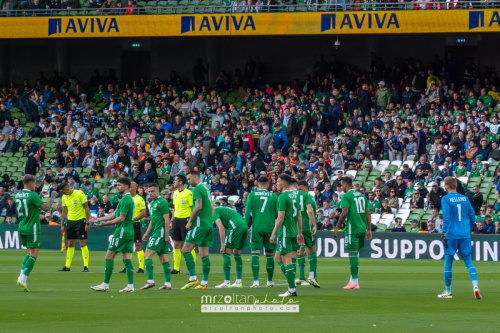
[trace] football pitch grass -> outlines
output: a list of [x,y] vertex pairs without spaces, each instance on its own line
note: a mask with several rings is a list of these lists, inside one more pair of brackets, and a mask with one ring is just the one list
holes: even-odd
[[[82,261],[80,250],[76,250],[71,272],[58,272],[65,262],[65,254],[57,251],[42,251],[28,280],[29,293],[23,292],[16,282],[26,251],[5,249],[0,256],[0,332],[75,332],[79,331],[96,332],[314,332],[419,332],[427,331],[440,332],[487,332],[500,330],[495,314],[500,305],[498,275],[500,267],[496,262],[475,262],[478,273],[479,285],[483,300],[474,299],[470,280],[463,262],[455,261],[452,289],[454,299],[438,299],[437,294],[443,291],[443,261],[411,260],[360,259],[360,290],[342,290],[349,277],[348,259],[318,258],[318,279],[321,289],[298,285],[297,290],[300,313],[201,313],[201,295],[252,295],[259,299],[274,297],[287,290],[285,279],[277,264],[275,270],[275,288],[266,288],[265,258],[261,256],[259,289],[249,289],[252,282],[250,256],[244,255],[243,289],[214,289],[215,285],[223,282],[222,255],[210,254],[211,270],[208,290],[179,290],[187,281],[185,263],[181,262],[181,275],[172,275],[172,290],[157,290],[164,282],[161,266],[157,258],[154,259],[156,288],[146,290],[138,290],[146,281],[146,274],[134,274],[135,293],[118,293],[126,284],[126,274],[112,274],[109,292],[95,292],[89,288],[102,282],[104,269],[104,252],[91,252],[90,273],[81,273]],[[121,259],[115,259],[115,273],[124,268]],[[197,272],[201,278],[201,261],[197,259]],[[134,269],[137,270],[137,256],[133,254]],[[232,260],[232,282],[234,282],[234,261]],[[309,271],[306,261],[306,277]]]

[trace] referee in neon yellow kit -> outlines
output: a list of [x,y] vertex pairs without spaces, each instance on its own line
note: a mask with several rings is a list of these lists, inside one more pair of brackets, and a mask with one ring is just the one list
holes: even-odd
[[[180,262],[182,258],[181,249],[182,242],[185,240],[187,234],[186,225],[192,213],[193,205],[193,196],[192,191],[186,189],[184,185],[188,181],[184,175],[177,175],[174,180],[174,184],[175,190],[173,195],[174,217],[171,223],[172,237],[174,244],[174,268],[171,272],[171,274],[180,274]],[[195,248],[192,251],[193,258],[196,260]]]

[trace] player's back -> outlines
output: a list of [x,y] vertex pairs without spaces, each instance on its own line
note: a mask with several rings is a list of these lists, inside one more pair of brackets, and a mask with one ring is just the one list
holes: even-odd
[[310,204],[313,211],[313,214],[316,218],[316,204],[312,196],[307,193],[302,191],[298,191],[299,193],[299,203],[301,211],[302,219],[302,230],[310,230],[311,228],[308,214],[307,209],[307,205]]
[[214,209],[213,221],[220,218],[223,225],[226,229],[230,230],[235,229],[238,227],[247,227],[245,221],[241,215],[236,211],[226,207],[218,207]]
[[200,183],[200,184],[195,187],[192,192],[193,194],[193,202],[194,200],[193,210],[196,209],[196,200],[201,199],[202,201],[202,207],[201,211],[198,216],[196,221],[194,222],[195,226],[200,227],[213,228],[212,221],[212,209],[211,204],[210,195],[204,185]]
[[368,199],[361,193],[353,189],[342,195],[340,203],[341,208],[348,208],[348,213],[346,221],[346,226],[345,231],[350,234],[366,232],[366,208],[368,203]]
[[39,195],[35,192],[27,190],[20,190],[15,196],[15,203],[18,211],[19,231],[20,234],[31,234],[40,230],[40,212],[39,207],[43,202]]
[[298,214],[300,214],[299,197],[298,191],[289,190],[282,193],[278,198],[278,210],[285,212],[284,220],[282,226],[278,232],[278,236],[283,237],[297,237],[298,232],[297,227]]
[[255,232],[272,232],[277,215],[277,206],[278,196],[272,192],[264,190],[257,190],[250,193],[247,199],[247,202],[245,216],[248,221],[250,212],[252,217],[252,230]]
[[160,233],[163,238],[165,222],[162,214],[168,214],[169,210],[169,206],[167,201],[162,197],[160,196],[158,199],[154,200],[149,204],[149,208],[152,227],[152,234]]
[[[146,207],[144,199],[140,195],[136,194],[133,198],[134,204],[135,205],[134,212],[134,218],[140,215],[141,211],[145,209],[146,209]],[[140,222],[138,221],[137,221],[138,223]]]
[[125,219],[120,223],[116,224],[116,227],[114,236],[115,238],[126,239],[130,240],[134,238],[134,231],[133,227],[134,217],[135,204],[133,199],[130,193],[125,194],[120,201],[116,210],[116,217],[120,216],[121,213],[126,213]]
[[465,196],[456,192],[453,192],[448,194],[441,199],[441,203],[443,212],[443,231],[446,235],[446,239],[462,239],[471,238],[471,229],[473,228],[475,221],[475,214],[469,199]]

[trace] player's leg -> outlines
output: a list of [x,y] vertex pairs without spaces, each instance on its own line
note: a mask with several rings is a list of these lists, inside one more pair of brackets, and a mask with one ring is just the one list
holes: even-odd
[[[28,254],[23,261],[22,270],[19,277],[17,282],[20,287],[26,292],[28,291],[27,283],[27,279],[33,269],[38,256],[39,248],[35,248],[35,247],[32,248],[28,247]],[[35,245],[31,245],[29,246],[33,246]]]
[[150,248],[149,244],[154,244],[155,240],[155,238],[150,238],[145,253],[145,269],[147,276],[147,280],[146,284],[142,287],[139,289],[143,290],[151,288],[155,286],[154,279],[154,269],[153,258],[156,251]]
[[301,246],[301,247],[297,252],[297,263],[299,270],[299,276],[297,280],[296,279],[296,284],[299,285],[306,281],[305,280],[305,247]]
[[233,288],[242,288],[242,284],[241,279],[242,281],[243,268],[243,264],[241,256],[241,249],[234,249],[233,251],[233,255],[235,262],[236,279],[234,283],[230,286]]
[[452,298],[451,288],[452,278],[452,270],[454,258],[458,248],[459,241],[455,239],[451,239],[447,241],[448,247],[444,249],[444,260],[445,258],[444,267],[444,273],[445,291],[441,294],[438,295],[438,298]]
[[97,291],[108,291],[109,289],[109,284],[111,276],[113,272],[114,266],[114,260],[118,252],[113,251],[116,243],[115,242],[114,238],[112,238],[109,246],[105,256],[105,268],[104,279],[102,283],[100,284],[95,286],[91,286],[91,289]]
[[254,232],[253,229],[249,234],[250,247],[251,253],[251,262],[253,281],[251,288],[259,288],[259,273],[260,269],[259,260],[260,253],[263,246],[262,239],[258,232]]
[[131,254],[133,253],[133,241],[128,241],[128,243],[124,248],[122,252],[122,259],[125,266],[127,278],[128,283],[126,288],[125,288],[119,291],[121,292],[134,292],[134,286],[133,282],[134,278],[134,269],[131,258]]
[[473,287],[474,295],[476,299],[481,299],[481,295],[479,291],[477,277],[477,272],[475,267],[472,261],[471,256],[472,248],[470,239],[464,239],[460,241],[459,250],[462,256],[463,261],[467,268]]
[[134,241],[135,249],[137,254],[138,262],[139,267],[137,272],[135,273],[144,273],[145,265],[145,261],[144,252],[142,246],[142,236],[141,227],[140,223],[135,222],[133,226],[134,226]]
[[198,285],[199,282],[196,275],[195,267],[195,263],[191,252],[194,248],[195,244],[191,243],[189,237],[190,233],[188,233],[188,237],[184,243],[182,249],[182,254],[184,258],[189,275],[189,282],[183,287],[180,289],[188,289],[194,286]]
[[359,255],[358,257],[359,249],[362,247],[365,235],[361,234],[345,234],[345,248],[348,253],[349,258],[350,270],[351,274],[349,282],[343,289],[359,289],[358,277],[359,263]]
[[179,274],[180,272],[180,262],[182,258],[182,254],[181,249],[182,241],[178,241],[173,238],[174,237],[172,233],[172,237],[174,240],[173,244],[174,252],[173,256],[174,260],[174,268],[171,273],[172,274]]
[[308,251],[309,269],[310,269],[309,274],[307,281],[309,284],[317,288],[321,287],[320,286],[316,279],[317,265],[317,252],[316,245],[315,243],[310,247],[305,249],[307,253]]
[[[158,289],[165,290],[170,290],[171,288],[171,269],[166,252],[165,253],[159,254],[159,258],[161,263],[162,263],[163,271],[165,279],[165,284],[161,287]],[[168,247],[167,245],[167,249],[168,251]]]
[[[266,257],[266,264],[267,278],[268,276],[267,283],[267,287],[272,287],[274,286],[273,277],[274,273],[275,263],[273,259],[276,248],[276,245],[271,243],[270,240],[270,233],[264,233],[262,236],[262,240]],[[262,245],[261,247],[258,249],[262,249]]]
[[233,250],[233,255],[235,262],[236,280],[231,286],[231,288],[242,288],[242,282],[241,282],[243,271],[243,262],[241,256],[241,250],[245,247],[248,233],[248,230],[246,226],[243,227],[237,227],[234,231],[232,235],[231,244],[230,248],[234,249]]
[[286,293],[278,295],[281,297],[296,296],[295,272],[294,267],[292,261],[292,252],[288,252],[290,253],[281,253],[282,259],[285,269],[285,275],[287,280],[288,286],[288,290]]
[[[224,281],[222,284],[215,286],[215,288],[220,289],[225,288],[229,288],[231,287],[230,283],[231,263],[231,257],[232,249],[228,248],[225,248],[225,250],[223,254],[222,253],[223,259],[223,269]],[[225,247],[227,244],[227,238],[226,236]]]
[[68,239],[68,243],[66,260],[65,265],[58,271],[70,271],[70,269],[72,262],[74,256],[75,250],[76,239]]
[[283,276],[284,274],[286,278],[285,266],[284,263],[282,259],[282,257],[278,251],[276,251],[275,256],[275,260],[278,264],[279,265],[281,270],[282,270]]
[[79,239],[80,249],[81,247],[83,261],[84,263],[84,267],[82,271],[83,272],[88,272],[89,260],[89,252],[86,239]]
[[208,279],[211,267],[211,265],[209,257],[209,247],[204,246],[200,246],[199,248],[199,252],[202,262],[202,281],[201,281],[199,286],[196,286],[195,289],[208,289]]

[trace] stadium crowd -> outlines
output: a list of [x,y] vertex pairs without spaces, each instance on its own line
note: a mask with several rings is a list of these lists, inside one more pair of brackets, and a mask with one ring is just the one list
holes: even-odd
[[[211,88],[207,84],[207,71],[201,60],[193,67],[192,85],[174,72],[166,79],[119,82],[112,74],[104,77],[96,70],[88,83],[82,84],[76,77],[61,78],[56,71],[49,79],[41,72],[36,82],[11,83],[0,91],[0,141],[1,159],[0,207],[4,223],[15,223],[17,211],[11,196],[22,188],[21,176],[28,173],[37,176],[37,192],[46,200],[65,181],[74,189],[82,189],[90,200],[90,213],[100,217],[113,211],[121,198],[115,188],[119,176],[127,176],[139,184],[138,194],[147,199],[142,185],[157,181],[165,199],[171,203],[173,177],[197,170],[218,205],[233,207],[243,215],[247,195],[257,186],[256,179],[263,174],[270,179],[270,190],[277,192],[277,176],[284,172],[307,182],[317,204],[318,230],[332,230],[340,215],[339,202],[343,193],[339,181],[345,173],[351,175],[357,189],[368,197],[374,227],[378,231],[436,233],[442,228],[441,199],[446,193],[441,181],[450,175],[459,179],[459,191],[469,197],[477,216],[473,233],[495,234],[500,225],[499,210],[500,168],[499,129],[500,95],[496,73],[486,69],[479,75],[469,68],[465,75],[455,72],[453,61],[437,59],[426,66],[414,59],[395,61],[388,67],[373,53],[369,73],[358,72],[347,64],[321,59],[314,64],[312,73],[289,84],[269,84],[257,63],[250,58],[243,71],[235,70],[230,76],[222,71]],[[61,211],[60,199],[54,206],[53,213],[41,216],[42,224],[58,224]]]

